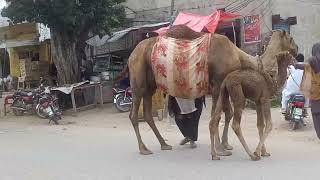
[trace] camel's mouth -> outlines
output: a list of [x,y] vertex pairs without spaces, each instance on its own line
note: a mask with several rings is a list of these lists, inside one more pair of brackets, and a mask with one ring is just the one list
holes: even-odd
[[295,57],[298,55],[298,50],[296,49],[292,49],[289,51],[292,56]]

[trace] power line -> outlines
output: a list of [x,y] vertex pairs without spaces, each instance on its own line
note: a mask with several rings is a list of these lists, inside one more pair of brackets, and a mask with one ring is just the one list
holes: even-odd
[[[130,13],[126,13],[126,15],[139,14],[137,13],[146,12],[153,11],[162,9],[169,8],[167,9],[171,8],[171,3],[170,6],[165,6],[154,8],[148,9],[144,9],[136,11]],[[198,7],[184,8],[181,10],[191,10],[203,8],[200,6],[196,6]],[[225,3],[214,3],[209,5],[213,6],[216,6],[225,5]],[[206,2],[209,0],[202,0],[202,2]],[[129,10],[133,11],[132,8]],[[236,0],[238,1],[240,0]]]
[[251,3],[256,0],[245,0],[247,1],[243,2],[244,3],[236,7],[231,8],[229,11],[232,12],[236,12],[240,11],[245,8]]
[[320,5],[320,3],[307,1],[301,0],[294,0],[301,3],[305,3],[313,5]]
[[[270,0],[269,1],[265,8],[260,12],[261,20],[270,32],[271,32],[271,28],[266,24],[265,20],[265,16],[267,13],[267,12],[271,10],[271,11],[273,10],[269,7],[273,4],[270,3],[274,1]],[[268,7],[270,8],[267,8]]]
[[225,7],[226,8],[227,8],[233,4],[241,0],[236,0],[232,2]]
[[244,6],[245,3],[249,1],[247,0],[243,0],[233,6],[228,8],[227,8],[229,12],[235,11],[234,10],[239,8],[243,6]]
[[[260,2],[262,1],[262,3],[261,3],[256,7],[252,9],[249,13],[248,13],[243,16],[246,16],[252,13],[259,8],[265,4],[265,2],[268,2],[266,0],[261,0]],[[269,1],[270,1],[271,0],[269,0]]]

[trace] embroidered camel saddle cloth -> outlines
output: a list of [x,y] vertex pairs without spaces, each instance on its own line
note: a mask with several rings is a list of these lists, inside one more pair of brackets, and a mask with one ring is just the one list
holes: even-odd
[[194,99],[207,94],[209,85],[208,72],[208,49],[210,44],[211,34],[206,34],[194,40],[184,40],[161,36],[158,37],[151,54],[152,67],[158,89],[169,95],[176,97],[188,99]]

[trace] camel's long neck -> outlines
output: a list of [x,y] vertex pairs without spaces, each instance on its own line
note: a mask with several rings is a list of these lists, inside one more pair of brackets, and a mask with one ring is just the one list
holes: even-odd
[[257,71],[258,67],[258,64],[257,57],[252,56],[246,53],[240,49],[238,47],[239,55],[241,57],[239,57],[242,69],[256,69]]
[[268,71],[272,70],[277,66],[276,57],[277,54],[282,51],[282,46],[281,46],[279,41],[270,41],[270,43],[267,48],[265,52],[261,57],[262,65],[263,63],[264,70]]

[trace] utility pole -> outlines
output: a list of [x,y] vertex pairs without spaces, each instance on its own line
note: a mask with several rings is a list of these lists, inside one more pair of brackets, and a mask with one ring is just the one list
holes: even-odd
[[170,19],[171,25],[173,23],[174,19],[174,12],[175,0],[171,0],[171,8],[170,15]]
[[[167,94],[165,98],[165,102],[164,106],[163,117],[167,119],[168,117],[168,103],[169,95]],[[170,17],[170,27],[173,23],[174,19],[174,12],[175,0],[171,0],[171,4]]]

